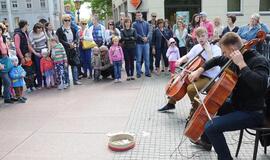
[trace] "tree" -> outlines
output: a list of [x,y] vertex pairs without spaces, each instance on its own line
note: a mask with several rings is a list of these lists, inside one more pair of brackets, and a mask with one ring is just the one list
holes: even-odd
[[112,0],[84,0],[84,2],[90,2],[91,4],[92,13],[95,14],[96,14],[100,17],[99,18],[103,20],[107,18],[107,17],[111,17],[112,15]]

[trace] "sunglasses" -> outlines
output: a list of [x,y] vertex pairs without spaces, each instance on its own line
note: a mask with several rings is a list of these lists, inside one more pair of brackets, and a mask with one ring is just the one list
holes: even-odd
[[177,42],[172,42],[169,44],[175,44]]
[[111,23],[111,24],[108,25],[115,25]]
[[155,17],[157,16],[153,16],[151,17]]
[[70,20],[65,19],[64,22],[70,22]]
[[87,25],[87,23],[82,23],[82,25]]

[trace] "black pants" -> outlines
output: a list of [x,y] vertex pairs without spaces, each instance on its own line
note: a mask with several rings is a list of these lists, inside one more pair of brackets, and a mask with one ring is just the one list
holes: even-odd
[[112,76],[113,80],[114,78],[114,70],[113,66],[109,67],[108,69],[101,71],[101,74],[102,78],[107,78],[108,76]]
[[154,56],[152,52],[152,45],[150,45],[149,50],[149,64],[150,62],[149,67],[150,71],[152,72],[154,68],[153,66],[154,62]]
[[180,53],[180,57],[182,57],[187,54],[187,48],[185,47],[180,47],[179,49]]
[[133,76],[134,74],[134,60],[136,48],[124,48],[124,52],[125,66],[126,73],[128,77]]
[[168,67],[169,66],[168,59],[166,56],[167,48],[163,47],[162,48],[156,49],[156,57],[155,66],[156,68],[160,68],[161,55],[163,58],[163,59],[165,67]]

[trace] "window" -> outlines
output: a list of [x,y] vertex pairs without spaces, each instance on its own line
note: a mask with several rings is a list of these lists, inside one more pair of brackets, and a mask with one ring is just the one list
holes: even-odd
[[32,8],[32,4],[31,0],[26,0],[26,7],[29,8],[27,9]]
[[18,3],[17,0],[12,0],[11,5],[12,3],[12,8],[17,8],[18,7]]
[[228,12],[241,12],[241,0],[228,0],[227,3],[227,8]]
[[46,8],[46,4],[45,0],[40,0],[40,4],[41,8]]
[[260,0],[260,4],[259,11],[264,12],[270,12],[270,1],[268,0]]
[[6,2],[1,2],[1,8],[3,9],[7,9],[7,7]]

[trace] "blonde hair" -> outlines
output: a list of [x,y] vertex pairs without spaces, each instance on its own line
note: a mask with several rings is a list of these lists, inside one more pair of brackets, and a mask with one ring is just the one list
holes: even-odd
[[95,53],[99,53],[100,51],[100,50],[97,46],[93,48],[92,47],[92,52]]
[[202,27],[198,27],[195,31],[195,35],[198,37],[199,37],[203,34],[206,33],[208,36],[208,30],[207,32],[206,28]]
[[112,42],[119,41],[121,39],[117,36],[113,36],[115,37],[112,37]]
[[63,22],[66,18],[67,19],[71,20],[71,16],[69,14],[65,14],[61,16],[63,17],[61,18]]
[[221,22],[221,18],[219,17],[215,17],[213,21],[215,22],[213,23],[218,22],[219,23],[219,27],[222,23]]

